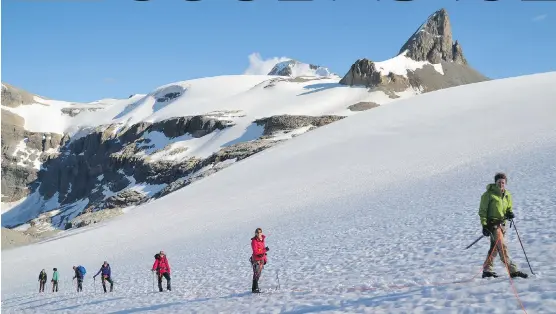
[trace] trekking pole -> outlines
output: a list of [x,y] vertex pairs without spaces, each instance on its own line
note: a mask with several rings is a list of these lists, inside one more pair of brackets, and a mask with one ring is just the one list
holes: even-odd
[[520,243],[525,256],[530,269],[532,274],[535,275],[530,264],[527,256],[523,245],[518,232],[515,222],[511,218],[511,222],[513,225],[515,230],[518,237],[518,239]]
[[483,235],[478,238],[472,243],[465,248],[466,249],[468,249],[484,237]]
[[276,275],[277,281],[278,283],[277,290],[280,290],[280,286],[279,275],[279,270],[277,270]]
[[96,278],[93,278],[94,282],[93,282],[95,294],[97,291],[96,282]]
[[153,275],[152,278],[153,292],[155,292],[155,276],[153,271],[152,274]]

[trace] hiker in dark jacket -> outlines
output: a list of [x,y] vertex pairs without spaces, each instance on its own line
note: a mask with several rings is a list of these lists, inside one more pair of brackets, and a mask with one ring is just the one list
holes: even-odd
[[166,278],[167,284],[167,290],[171,292],[170,266],[164,251],[159,251],[161,252],[155,255],[155,261],[153,265],[152,270],[157,272],[159,292],[163,292],[162,283],[162,277]]
[[40,285],[39,288],[39,292],[44,292],[44,290],[46,283],[47,279],[47,275],[45,269],[42,269],[39,275],[38,280]]
[[84,276],[80,271],[78,267],[74,266],[73,265],[74,272],[75,270],[75,274],[73,278],[74,279],[78,278],[77,279],[77,292],[83,291],[82,284]]
[[102,284],[105,294],[107,291],[105,282],[108,281],[110,284],[110,292],[113,292],[113,282],[111,278],[111,270],[110,266],[105,260],[103,264],[97,273],[93,276],[94,280],[99,274],[103,273],[102,274],[101,280],[102,278]]

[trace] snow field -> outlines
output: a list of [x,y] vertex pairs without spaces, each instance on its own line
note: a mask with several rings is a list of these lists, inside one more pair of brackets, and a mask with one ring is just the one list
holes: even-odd
[[[2,252],[2,310],[7,313],[66,312],[78,310],[83,313],[133,313],[149,311],[168,313],[260,313],[354,312],[376,313],[523,313],[507,278],[487,279],[477,278],[465,283],[452,283],[472,279],[479,271],[489,249],[486,237],[468,250],[462,250],[482,233],[477,213],[479,198],[497,171],[504,171],[509,175],[508,188],[513,196],[517,226],[536,276],[513,280],[520,299],[528,313],[550,313],[556,306],[555,227],[551,217],[556,210],[554,158],[556,151],[556,129],[553,125],[556,72],[450,88],[393,103],[339,121],[277,145],[165,197],[134,209],[134,214],[121,216],[109,222],[60,234],[54,240]],[[83,264],[88,270],[83,294],[65,291],[59,296],[37,295],[36,271],[57,267],[65,280],[75,264]],[[269,260],[261,279],[261,287],[272,293],[257,295],[250,294],[249,240],[257,226],[268,236]],[[155,252],[166,250],[172,269],[173,292],[152,293],[152,275],[149,271]],[[115,293],[105,295],[94,293],[91,278],[104,259],[109,261],[117,284]],[[522,271],[529,272],[514,230],[508,229],[509,253]],[[494,263],[497,273],[505,273],[499,259]],[[278,273],[280,289],[276,290]]]

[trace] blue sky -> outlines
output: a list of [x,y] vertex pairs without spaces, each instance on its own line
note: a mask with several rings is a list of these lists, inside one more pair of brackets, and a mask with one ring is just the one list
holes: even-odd
[[392,0],[315,0],[311,2],[281,2],[277,0],[257,0],[250,2],[231,0],[202,0],[194,3],[181,0],[152,0],[146,3],[129,0],[69,1],[39,1],[3,0],[2,5],[2,81],[53,99],[87,102],[103,98],[124,98],[135,93],[147,93],[161,85],[198,77],[244,73],[250,66],[249,56],[256,52],[264,59],[286,57],[329,67],[333,72],[344,75],[355,60],[363,57],[379,61],[395,56],[402,45],[431,13],[443,7],[448,10],[454,36],[462,45],[465,56],[473,67],[493,79],[556,70],[556,2],[524,2],[517,0],[490,2],[475,0],[416,0],[412,2],[396,2]]

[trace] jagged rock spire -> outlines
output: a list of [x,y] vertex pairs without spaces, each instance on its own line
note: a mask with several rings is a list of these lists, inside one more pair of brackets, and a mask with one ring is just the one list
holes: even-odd
[[451,26],[448,14],[445,9],[440,9],[428,17],[427,21],[419,27],[419,28],[400,49],[399,54],[406,53],[406,56],[414,60],[421,61],[428,61],[435,64],[441,61],[454,62],[460,64],[468,64],[463,54],[461,46],[457,41],[453,43]]

